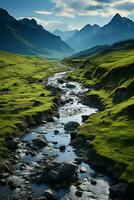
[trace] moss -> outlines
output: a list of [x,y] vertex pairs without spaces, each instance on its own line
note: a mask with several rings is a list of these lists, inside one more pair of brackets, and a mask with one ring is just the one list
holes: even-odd
[[[96,113],[90,116],[88,120],[80,127],[78,135],[82,135],[86,139],[91,139],[92,146],[98,156],[112,160],[116,169],[116,165],[121,165],[121,177],[129,183],[134,183],[134,122],[134,57],[134,49],[125,50],[125,48],[121,50],[116,50],[112,51],[109,50],[97,55],[93,55],[87,58],[79,59],[79,66],[76,67],[76,70],[69,75],[71,78],[76,79],[80,81],[86,85],[91,89],[87,94],[87,96],[93,95],[98,95],[102,101],[105,106],[105,110],[101,112]],[[114,98],[118,91],[125,91],[127,94],[118,101],[114,102]],[[95,87],[97,83],[101,84],[100,88]],[[71,63],[75,63],[75,59],[68,61]],[[78,57],[77,62],[78,64]]]
[[53,107],[55,97],[52,95],[50,90],[46,89],[46,85],[42,84],[42,80],[47,78],[55,73],[66,69],[63,67],[61,68],[55,61],[51,62],[45,59],[37,57],[23,56],[15,54],[10,54],[6,52],[1,51],[0,54],[0,114],[1,112],[0,119],[0,160],[2,160],[5,155],[6,149],[5,151],[4,137],[10,134],[16,135],[24,130],[27,125],[26,123],[26,119],[39,113],[49,110]]

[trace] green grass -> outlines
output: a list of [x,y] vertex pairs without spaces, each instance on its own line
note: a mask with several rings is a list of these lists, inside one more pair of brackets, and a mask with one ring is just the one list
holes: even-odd
[[[75,71],[69,75],[72,78],[80,81],[86,85],[93,86],[98,83],[101,83],[102,88],[98,90],[93,89],[89,91],[87,95],[95,94],[99,96],[102,100],[105,105],[105,110],[97,113],[90,116],[86,123],[81,126],[78,134],[92,141],[93,148],[98,156],[112,160],[115,168],[119,168],[119,166],[126,166],[125,169],[122,167],[121,173],[121,177],[129,183],[134,183],[134,48],[127,50],[124,49],[120,50],[111,50],[103,52],[100,54],[77,60],[77,66]],[[114,103],[113,99],[115,91],[120,88],[126,88],[127,93],[126,97],[122,100],[118,102]],[[66,61],[71,65],[75,66],[76,61],[74,59]]]
[[1,163],[6,154],[7,150],[5,146],[4,138],[8,135],[15,135],[20,134],[27,125],[26,119],[36,115],[37,114],[47,110],[49,110],[53,107],[54,103],[54,97],[44,84],[41,83],[42,79],[45,79],[52,75],[56,72],[60,71],[65,70],[59,66],[55,61],[51,62],[42,58],[36,57],[16,55],[17,54],[10,54],[6,52],[1,51],[0,54],[0,161]]

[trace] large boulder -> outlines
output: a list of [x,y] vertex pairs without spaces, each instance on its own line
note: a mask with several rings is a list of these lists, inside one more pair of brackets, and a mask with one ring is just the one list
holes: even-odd
[[81,97],[81,103],[85,105],[87,105],[91,107],[96,108],[100,111],[103,111],[105,109],[105,105],[104,105],[102,100],[101,97],[96,94],[86,95],[85,93],[85,95]]
[[48,145],[48,144],[45,138],[37,138],[32,140],[33,145],[34,145],[38,148],[40,149],[43,148]]
[[66,123],[64,126],[65,131],[69,132],[73,132],[74,130],[75,132],[76,128],[77,130],[80,125],[79,123],[74,121],[69,121],[71,122]]
[[8,149],[14,151],[18,148],[19,140],[18,139],[11,136],[9,136],[5,138],[6,145]]
[[73,180],[75,176],[75,172],[77,168],[77,165],[73,163],[69,162],[65,162],[67,163],[54,163],[52,167],[52,164],[49,169],[48,167],[44,172],[44,175],[43,175],[45,182],[46,180],[51,184],[56,184],[65,182],[69,183],[69,182],[73,181]]

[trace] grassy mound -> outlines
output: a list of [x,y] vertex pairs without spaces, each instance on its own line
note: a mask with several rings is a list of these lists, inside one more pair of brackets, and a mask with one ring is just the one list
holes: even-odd
[[8,135],[15,135],[21,132],[27,125],[28,119],[33,120],[33,116],[39,115],[41,113],[45,111],[51,110],[54,104],[54,96],[52,96],[51,92],[46,88],[44,84],[42,84],[42,80],[52,75],[56,72],[63,70],[56,63],[37,57],[23,56],[14,54],[10,54],[6,52],[1,51],[0,54],[0,114],[1,112],[0,119],[0,162],[2,162],[3,157],[5,157],[7,150],[5,147],[5,137]]
[[[70,76],[71,78],[76,79],[82,82],[86,85],[91,89],[86,96],[97,95],[105,106],[105,109],[102,111],[97,113],[90,116],[86,123],[81,126],[78,134],[83,135],[86,139],[90,139],[94,150],[96,153],[96,155],[108,159],[106,160],[113,161],[115,169],[120,170],[120,174],[121,178],[125,180],[129,183],[134,183],[134,46],[128,45],[123,46],[118,44],[116,47],[112,48],[107,51],[102,52],[88,57],[88,58],[76,58],[66,61],[73,66],[77,65],[76,69]],[[126,48],[129,46],[132,48]]]

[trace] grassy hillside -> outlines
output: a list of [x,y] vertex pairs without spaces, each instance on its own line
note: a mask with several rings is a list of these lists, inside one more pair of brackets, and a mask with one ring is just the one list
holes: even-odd
[[84,125],[81,126],[78,134],[83,136],[87,139],[91,140],[92,149],[95,153],[96,159],[101,157],[108,161],[120,173],[120,177],[125,180],[129,183],[134,183],[134,45],[126,45],[125,43],[116,45],[110,49],[99,54],[84,58],[68,60],[68,63],[74,66],[77,64],[77,68],[70,76],[71,78],[76,79],[82,82],[90,88],[90,90],[87,94],[88,100],[94,95],[103,105],[102,111],[95,114],[91,115]]
[[22,56],[19,55],[6,53],[1,51],[0,54],[0,163],[8,150],[5,147],[5,136],[10,135],[15,135],[23,131],[27,124],[28,119],[32,120],[34,116],[38,115],[44,111],[50,110],[53,106],[54,102],[54,98],[49,90],[41,83],[42,79],[46,78],[50,76],[55,72],[62,70],[56,63],[48,61],[38,57],[34,57]]

